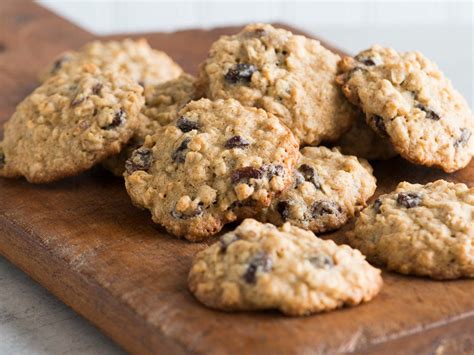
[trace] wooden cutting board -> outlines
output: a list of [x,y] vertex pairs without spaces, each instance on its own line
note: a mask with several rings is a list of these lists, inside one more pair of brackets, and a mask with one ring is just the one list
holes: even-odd
[[[133,207],[125,191],[123,181],[98,168],[88,173],[53,184],[36,186],[21,180],[0,179],[0,253],[107,334],[125,349],[135,353],[270,353],[274,354],[343,352],[451,354],[474,350],[474,279],[443,282],[384,273],[385,284],[381,294],[368,304],[304,318],[287,318],[276,312],[248,313],[227,313],[210,310],[200,305],[187,290],[186,279],[192,256],[207,245],[173,239],[151,222],[149,213]],[[79,46],[92,39],[92,35],[32,3],[8,0],[0,2],[0,122],[7,120],[14,108],[38,83],[36,79],[37,72],[61,51]],[[237,28],[223,28],[210,31],[191,30],[174,33],[145,35],[153,47],[167,51],[190,73],[196,73],[197,66],[205,57],[210,44],[220,35],[235,32]],[[474,163],[458,173],[447,175],[439,171],[415,166],[397,158],[386,162],[374,164],[379,186],[378,193],[389,191],[401,180],[422,183],[442,178],[474,185]],[[332,236],[343,241],[343,231]]]

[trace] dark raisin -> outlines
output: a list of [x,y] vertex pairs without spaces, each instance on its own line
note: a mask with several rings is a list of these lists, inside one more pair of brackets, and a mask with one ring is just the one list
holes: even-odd
[[232,184],[235,184],[241,181],[247,181],[250,179],[260,179],[263,177],[263,173],[261,169],[257,169],[252,167],[246,167],[235,170],[231,175],[231,180]]
[[60,58],[59,58],[54,62],[53,67],[51,71],[52,74],[54,74],[62,68],[63,63],[69,60],[69,56],[66,55]]
[[402,192],[398,194],[397,199],[397,203],[407,208],[412,208],[417,206],[421,204],[422,198],[418,193],[406,192]]
[[462,129],[461,130],[461,134],[459,138],[454,142],[454,147],[465,146],[466,144],[469,140],[471,136],[471,132],[469,129],[465,128],[464,128]]
[[377,198],[374,202],[374,205],[373,206],[376,213],[377,214],[379,214],[381,211],[382,202],[381,200]]
[[134,172],[139,170],[146,171],[151,167],[152,161],[152,151],[148,148],[141,147],[135,150],[134,150],[132,154],[125,164],[125,168],[128,174],[132,174]]
[[231,244],[240,239],[237,235],[233,234],[225,234],[219,239],[220,247],[221,252],[225,253],[230,244]]
[[293,182],[295,187],[297,187],[302,184],[305,180],[304,176],[298,170],[294,170],[293,173]]
[[336,202],[332,201],[317,201],[312,205],[311,209],[311,213],[313,217],[315,217],[327,215],[336,215],[341,213],[342,212],[341,208]]
[[306,181],[307,181],[313,184],[317,189],[321,189],[321,185],[319,176],[314,168],[306,164],[302,164],[298,169],[301,173]]
[[184,163],[186,159],[186,151],[188,147],[189,143],[191,139],[189,138],[185,138],[177,149],[172,153],[171,157],[174,163]]
[[309,258],[310,263],[314,266],[314,267],[328,269],[333,267],[334,265],[333,259],[326,255],[320,254]]
[[0,169],[1,169],[5,166],[6,160],[5,161],[5,156],[1,151],[0,153]]
[[248,141],[244,138],[240,136],[235,136],[231,138],[225,143],[225,148],[229,149],[236,148],[245,148],[250,145],[250,142]]
[[247,269],[243,276],[245,281],[250,284],[256,284],[256,275],[257,271],[266,272],[270,271],[272,267],[272,261],[269,255],[264,252],[260,252],[252,257],[249,262]]
[[232,84],[241,83],[249,83],[253,74],[258,69],[254,65],[241,63],[239,63],[227,71],[224,77],[226,81]]
[[92,93],[95,95],[99,95],[100,92],[103,86],[101,83],[97,83],[92,89]]
[[174,218],[179,219],[186,220],[192,218],[198,217],[202,215],[203,213],[203,209],[202,205],[198,205],[195,210],[189,213],[185,213],[179,212],[175,210],[172,211],[171,214]]
[[383,118],[377,115],[373,115],[375,116],[372,116],[372,119],[376,128],[381,135],[385,137],[389,136],[388,135],[385,124]]
[[70,105],[72,106],[70,107],[74,107],[80,104],[85,101],[86,97],[84,96],[79,96],[81,97],[76,97],[72,100]]
[[290,204],[286,201],[279,201],[277,204],[276,208],[278,212],[284,221],[285,221],[288,219],[290,211]]
[[192,121],[183,116],[182,116],[180,117],[179,117],[176,123],[176,125],[181,131],[185,133],[194,130],[198,130],[199,128],[199,123],[195,121]]
[[126,114],[121,108],[114,116],[113,120],[112,121],[105,129],[110,130],[108,129],[113,129],[122,125],[126,122]]
[[435,112],[433,110],[429,109],[424,106],[420,104],[417,104],[415,107],[419,109],[424,112],[425,112],[425,116],[428,120],[429,119],[436,121],[440,120],[441,117]]
[[268,164],[263,167],[263,170],[267,171],[266,172],[267,178],[270,179],[274,176],[284,176],[285,172],[284,166],[280,165]]
[[253,207],[256,205],[256,201],[254,199],[248,198],[247,199],[240,201],[235,201],[230,204],[229,209],[233,209],[245,207]]
[[367,66],[372,66],[376,65],[376,60],[375,58],[371,58],[363,55],[357,55],[355,58],[357,61]]

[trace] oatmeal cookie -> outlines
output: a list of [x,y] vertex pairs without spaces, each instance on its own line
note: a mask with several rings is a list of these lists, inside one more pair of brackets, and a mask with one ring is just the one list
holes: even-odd
[[382,282],[380,270],[371,266],[360,252],[346,245],[337,246],[333,241],[319,239],[311,232],[292,226],[288,222],[278,228],[271,224],[263,224],[251,219],[245,219],[237,229],[222,236],[219,241],[196,255],[188,277],[188,287],[199,301],[207,306],[228,311],[277,309],[288,315],[296,316],[332,310],[346,305],[351,306],[371,300],[381,290]]
[[199,240],[217,233],[225,223],[256,214],[262,208],[269,206],[274,195],[282,191],[291,184],[291,173],[299,155],[297,140],[289,130],[277,117],[260,109],[243,107],[238,101],[231,99],[213,101],[203,99],[189,102],[180,112],[174,124],[161,127],[153,137],[147,136],[144,145],[133,152],[126,164],[125,180],[127,190],[134,203],[150,210],[154,221],[164,226],[171,234],[191,240]]
[[257,219],[279,225],[288,222],[294,225],[317,233],[331,231],[339,228],[344,224],[366,205],[366,201],[374,194],[376,187],[376,180],[372,173],[372,168],[366,160],[351,156],[346,156],[342,154],[335,148],[331,150],[325,147],[306,147],[301,150],[301,156],[293,173],[293,182],[291,187],[273,200],[270,208],[262,210]]
[[345,99],[336,82],[336,73],[339,56],[326,49],[317,41],[263,24],[255,24],[246,26],[243,31],[233,36],[223,36],[212,45],[207,59],[201,67],[197,86],[202,94],[212,99],[231,98],[239,100],[243,105],[259,107],[278,116],[304,144],[316,145],[323,141],[334,141],[343,133],[348,130],[356,113],[352,106]]
[[401,273],[427,276],[437,279],[452,279],[462,277],[474,277],[474,188],[469,188],[464,184],[457,184],[439,180],[425,185],[403,182],[391,193],[381,196],[370,206],[363,211],[356,223],[354,232],[349,235],[350,244],[358,249],[367,256],[368,260]]
[[144,103],[142,88],[127,76],[112,72],[103,72],[93,64],[86,64],[72,74],[61,73],[50,78],[19,104],[14,114],[4,125],[4,139],[2,143],[3,163],[0,169],[0,176],[15,177],[24,176],[31,183],[46,183],[77,174],[88,169],[108,157],[119,152],[124,144],[130,139],[138,124],[138,115]]
[[53,62],[45,72],[41,74],[40,79],[45,80],[49,77],[60,72],[72,72],[80,68],[81,64],[88,63],[93,63],[102,70],[119,72],[129,76],[141,85],[145,87],[158,84],[178,77],[182,72],[181,67],[176,63],[164,52],[152,49],[145,39],[134,40],[130,39],[126,39],[121,41],[111,41],[107,42],[95,41],[87,44],[77,52],[73,51],[69,51],[62,54]]
[[453,172],[466,166],[474,154],[474,118],[468,104],[439,70],[436,65],[418,52],[399,53],[392,49],[376,46],[360,53],[354,58],[344,57],[339,64],[340,74],[338,80],[347,98],[354,104],[359,106],[367,115],[367,123],[383,137],[390,140],[396,151],[404,158],[418,164],[438,167],[447,172]]

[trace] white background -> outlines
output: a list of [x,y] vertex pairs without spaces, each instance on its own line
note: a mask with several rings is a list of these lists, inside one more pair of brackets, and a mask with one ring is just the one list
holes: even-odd
[[[103,34],[148,31],[171,31],[193,27],[209,27],[258,21],[271,22],[284,22],[324,38],[350,52],[355,53],[375,43],[391,46],[399,50],[419,50],[435,61],[465,96],[473,108],[473,1],[404,2],[356,1],[299,2],[291,1],[242,2],[228,1],[217,2],[201,1],[184,2],[136,1],[65,1],[41,0],[44,5],[92,32]],[[0,256],[0,354],[113,354],[121,351],[94,328]]]

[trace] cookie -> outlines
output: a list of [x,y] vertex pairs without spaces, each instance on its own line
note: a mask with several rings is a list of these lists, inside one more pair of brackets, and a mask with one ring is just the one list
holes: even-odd
[[245,27],[242,32],[232,36],[223,36],[212,45],[207,59],[201,67],[197,85],[200,92],[211,99],[232,98],[239,100],[243,105],[259,107],[278,116],[292,131],[303,144],[315,145],[323,141],[334,141],[343,133],[348,130],[356,114],[353,108],[344,97],[336,83],[337,63],[340,57],[326,49],[317,41],[263,24],[253,24]]
[[127,145],[119,154],[111,157],[103,162],[103,166],[117,176],[122,177],[125,170],[125,163],[135,149],[142,145],[147,135],[152,135],[162,126],[169,124],[177,119],[177,113],[181,108],[195,97],[195,87],[194,89],[195,78],[188,74],[183,74],[177,78],[157,85],[148,86],[145,90],[145,103],[139,117],[139,125],[134,135]]
[[367,123],[383,137],[389,140],[400,155],[413,163],[441,168],[447,172],[453,172],[466,166],[474,154],[474,119],[471,111],[464,99],[438,69],[436,65],[418,52],[399,53],[392,49],[376,46],[360,53],[354,58],[344,57],[339,64],[340,73],[338,80],[347,98],[362,109],[367,115]]
[[263,224],[251,219],[246,219],[234,231],[224,234],[219,241],[196,255],[188,277],[188,287],[199,301],[209,307],[228,311],[277,309],[287,315],[297,316],[332,310],[344,306],[351,306],[371,300],[381,289],[382,281],[380,270],[371,266],[360,252],[346,245],[337,246],[333,241],[317,238],[312,232],[304,230],[286,223],[279,228],[271,224]]
[[306,147],[301,150],[301,156],[293,173],[293,182],[291,187],[273,200],[270,208],[263,210],[258,217],[259,220],[279,225],[288,222],[296,226],[313,231],[317,233],[331,231],[339,228],[344,224],[366,205],[366,201],[374,194],[376,187],[376,180],[372,173],[372,168],[366,160],[351,156],[342,155],[336,148],[332,149],[322,147]]
[[151,48],[145,39],[134,40],[128,39],[120,41],[112,41],[106,42],[94,41],[87,44],[77,52],[73,51],[66,52],[59,56],[39,78],[43,80],[60,72],[65,72],[69,73],[74,71],[85,63],[93,63],[102,70],[119,72],[128,75],[133,79],[145,87],[158,84],[178,77],[182,72],[181,67],[176,63],[165,53]]
[[456,184],[441,180],[424,185],[401,182],[394,192],[381,196],[370,206],[363,211],[356,222],[354,232],[349,235],[350,244],[367,256],[368,260],[400,273],[427,276],[437,279],[453,279],[461,277],[474,277],[474,251],[472,246],[474,242],[474,188],[469,188],[464,184]]
[[77,174],[88,169],[111,155],[118,153],[126,142],[130,139],[138,124],[138,115],[143,105],[142,88],[128,77],[118,73],[100,71],[95,65],[87,64],[70,74],[62,73],[52,77],[45,82],[19,104],[14,114],[4,125],[4,139],[2,143],[3,157],[3,165],[0,169],[0,176],[12,177],[24,176],[31,183],[46,183]]
[[371,160],[385,160],[396,156],[397,154],[389,140],[380,136],[366,123],[365,114],[361,113],[353,122],[350,130],[342,135],[342,136],[334,145],[340,148],[342,153],[359,157]]
[[260,109],[243,107],[238,101],[231,99],[213,101],[202,99],[198,101],[192,101],[179,111],[175,124],[161,127],[153,137],[148,136],[143,146],[133,152],[126,164],[125,180],[127,191],[136,205],[149,209],[155,222],[164,226],[171,234],[193,241],[203,239],[218,232],[225,223],[256,214],[262,208],[269,206],[274,195],[282,191],[291,184],[291,173],[299,155],[297,140],[289,130],[277,117]]

